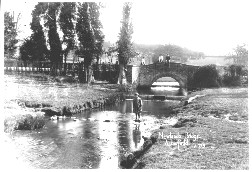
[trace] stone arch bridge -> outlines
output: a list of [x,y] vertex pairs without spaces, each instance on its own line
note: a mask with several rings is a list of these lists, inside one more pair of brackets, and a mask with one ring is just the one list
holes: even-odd
[[199,67],[200,66],[184,65],[186,64],[176,63],[170,63],[170,65],[167,63],[154,63],[156,64],[144,65],[139,66],[129,65],[127,68],[127,81],[132,84],[136,83],[138,87],[147,87],[145,88],[151,87],[152,84],[158,79],[162,77],[170,77],[176,80],[182,88],[190,87],[190,80],[191,80],[194,73]]

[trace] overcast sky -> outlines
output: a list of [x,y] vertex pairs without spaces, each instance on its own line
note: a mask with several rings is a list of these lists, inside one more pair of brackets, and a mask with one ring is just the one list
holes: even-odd
[[[175,44],[196,51],[201,51],[208,55],[227,55],[238,44],[248,43],[249,27],[249,0],[150,0],[146,1],[140,0],[133,1],[133,3],[131,16],[134,29],[133,40],[135,43],[150,44]],[[113,43],[117,41],[120,28],[120,21],[122,17],[122,7],[123,1],[103,1],[105,6],[101,11],[101,19],[104,28],[105,40]],[[3,7],[4,11],[9,10],[14,10],[17,15],[19,11],[22,13],[20,21],[21,37],[25,37],[31,34],[29,23],[31,22],[31,12],[37,1],[32,1],[20,0],[16,1],[12,0],[4,0]]]

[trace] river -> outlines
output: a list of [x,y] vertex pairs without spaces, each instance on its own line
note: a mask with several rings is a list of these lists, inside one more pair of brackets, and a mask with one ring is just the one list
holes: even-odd
[[[86,168],[103,169],[107,168],[112,169],[116,169],[120,168],[119,164],[120,160],[124,155],[141,147],[144,141],[142,136],[149,137],[152,129],[159,127],[157,123],[158,120],[167,120],[164,116],[168,116],[172,106],[176,105],[180,102],[171,100],[161,101],[143,101],[143,110],[140,123],[134,121],[135,117],[133,113],[132,100],[126,100],[118,105],[106,109],[101,111],[96,110],[84,112],[73,116],[76,118],[71,118],[56,120],[48,120],[44,128],[36,131],[16,131],[13,133],[12,142],[18,154],[19,159],[26,163],[30,167],[44,169],[77,169]],[[177,95],[178,89],[168,89],[167,94]]]

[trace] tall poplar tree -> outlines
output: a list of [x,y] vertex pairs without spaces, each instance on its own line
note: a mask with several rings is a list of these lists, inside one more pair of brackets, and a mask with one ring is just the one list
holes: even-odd
[[103,35],[101,31],[101,26],[102,26],[99,20],[99,9],[97,5],[93,2],[85,2],[83,3],[79,3],[78,8],[76,30],[78,36],[79,44],[78,51],[78,55],[79,55],[84,58],[85,76],[87,82],[90,83],[91,79],[92,71],[92,65],[91,65],[95,57],[101,54],[102,48],[103,39]]
[[21,47],[22,48],[20,52],[25,54],[21,54],[21,58],[22,60],[35,61],[44,61],[48,55],[48,50],[46,46],[46,41],[43,29],[43,27],[40,22],[41,20],[42,15],[43,15],[48,7],[48,4],[46,3],[38,3],[32,12],[32,22],[30,23],[30,27],[32,31],[32,36],[31,34],[30,38],[26,39]]
[[62,57],[62,49],[60,40],[59,35],[57,31],[57,15],[59,11],[60,3],[58,2],[54,2],[52,3],[48,3],[48,8],[47,12],[45,16],[46,21],[45,26],[48,27],[48,34],[50,49],[50,58],[52,65],[51,70],[51,74],[55,75],[57,73],[56,69],[61,65],[63,60]]
[[127,2],[125,2],[123,8],[123,17],[121,22],[122,24],[119,35],[119,39],[117,43],[118,47],[118,53],[119,67],[119,71],[118,84],[125,84],[127,83],[126,76],[126,71],[125,71],[130,58],[132,58],[134,54],[133,47],[131,40],[133,32],[133,27],[131,22],[130,21],[130,15],[131,7],[131,3]]
[[98,63],[100,56],[103,52],[103,48],[104,36],[102,31],[101,30],[103,27],[101,21],[99,19],[100,15],[99,8],[100,10],[100,5],[94,2],[92,2],[91,1],[89,10],[90,14],[90,20],[93,32],[93,35],[95,39],[94,55]]
[[76,21],[76,3],[74,2],[65,2],[61,4],[61,6],[59,20],[59,24],[62,31],[64,35],[63,34],[63,39],[62,44],[65,44],[66,46],[67,47],[63,50],[64,60],[65,62],[64,69],[66,72],[66,59],[67,55],[70,51],[70,50],[74,49],[75,43],[75,35],[76,33],[75,28],[74,21]]

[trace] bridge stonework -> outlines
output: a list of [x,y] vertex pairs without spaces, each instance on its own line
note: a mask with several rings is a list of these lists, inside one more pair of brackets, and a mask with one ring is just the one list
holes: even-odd
[[190,87],[190,85],[188,85],[189,81],[192,77],[195,71],[199,68],[198,66],[194,66],[177,63],[170,63],[170,67],[167,63],[158,63],[154,64],[137,66],[132,65],[128,66],[127,71],[128,71],[126,77],[127,77],[127,81],[132,84],[134,83],[135,84],[139,87],[149,87],[158,79],[162,77],[170,77],[174,78],[179,84],[181,88]]

